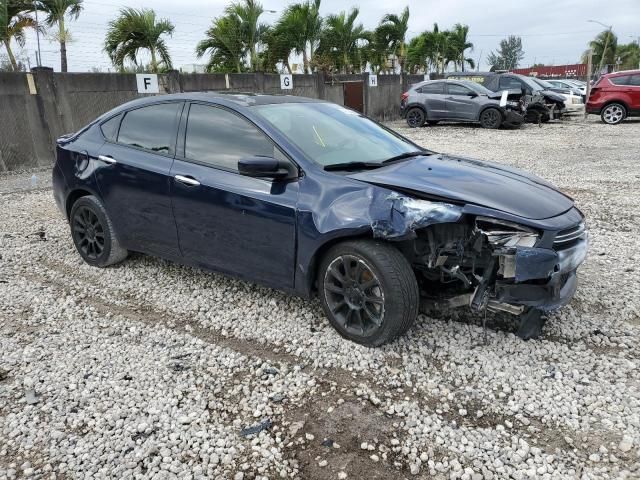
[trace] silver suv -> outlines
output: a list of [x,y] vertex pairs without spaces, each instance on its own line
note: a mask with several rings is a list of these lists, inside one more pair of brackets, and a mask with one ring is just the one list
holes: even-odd
[[519,127],[525,119],[522,105],[518,102],[509,100],[501,104],[502,92],[494,92],[475,82],[464,80],[435,80],[421,82],[412,86],[407,92],[403,93],[401,103],[401,114],[409,126],[415,128],[425,124],[434,125],[442,121],[470,122],[479,123],[483,128]]

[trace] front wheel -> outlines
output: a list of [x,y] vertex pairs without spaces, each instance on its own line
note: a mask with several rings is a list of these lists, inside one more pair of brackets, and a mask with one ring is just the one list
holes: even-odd
[[480,118],[480,123],[483,128],[494,129],[499,128],[502,122],[502,116],[501,112],[497,109],[493,108],[487,108],[481,113]]
[[407,123],[410,128],[417,128],[423,126],[425,122],[425,114],[423,110],[414,106],[413,108],[409,109],[407,113],[406,118]]
[[626,116],[626,108],[622,105],[618,103],[611,103],[604,108],[601,113],[601,118],[603,122],[607,124],[614,125],[619,124]]
[[419,291],[415,275],[407,259],[395,248],[382,242],[370,240],[357,240],[341,243],[331,248],[323,258],[318,273],[318,287],[320,300],[324,311],[333,327],[345,338],[367,346],[376,347],[384,344],[403,334],[410,328],[418,314],[419,302]]

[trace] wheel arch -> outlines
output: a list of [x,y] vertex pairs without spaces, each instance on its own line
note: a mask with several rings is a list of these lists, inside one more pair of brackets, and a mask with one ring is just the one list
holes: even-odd
[[628,104],[626,101],[618,99],[614,99],[610,100],[607,100],[603,105],[601,108],[601,112],[607,107],[612,104],[613,104],[617,103],[622,105],[625,109],[626,116],[630,115],[629,114],[630,109]]
[[499,111],[501,115],[503,121],[505,120],[506,116],[504,111],[501,107],[494,105],[486,105],[481,108],[481,109],[478,114],[477,121],[480,121],[480,119],[483,113],[487,110],[491,108]]
[[69,192],[65,201],[65,212],[67,220],[71,219],[70,218],[71,209],[77,200],[83,197],[92,195],[97,196],[95,193],[90,190],[83,187],[84,188],[78,188],[73,190]]

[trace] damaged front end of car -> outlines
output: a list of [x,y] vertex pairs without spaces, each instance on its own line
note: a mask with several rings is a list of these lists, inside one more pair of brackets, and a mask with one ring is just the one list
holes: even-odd
[[576,270],[586,257],[588,246],[588,238],[582,216],[576,209],[572,219],[579,218],[580,222],[555,230],[544,230],[489,216],[473,214],[463,205],[417,199],[394,193],[386,197],[388,218],[379,218],[370,223],[374,237],[394,241],[413,266],[425,301],[444,302],[451,307],[467,306],[475,311],[494,311],[520,315],[529,310],[552,311],[568,303],[575,292],[577,284]]

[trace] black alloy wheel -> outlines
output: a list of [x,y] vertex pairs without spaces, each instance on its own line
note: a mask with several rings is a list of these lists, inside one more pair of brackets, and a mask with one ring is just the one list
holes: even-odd
[[88,206],[83,206],[76,209],[72,221],[72,229],[74,241],[85,258],[96,261],[103,255],[105,248],[105,227],[101,223],[97,215]]
[[415,107],[410,109],[407,113],[406,118],[407,123],[410,128],[417,128],[423,126],[425,122],[425,114],[422,109]]
[[502,122],[502,115],[500,111],[494,108],[488,108],[483,111],[480,117],[480,123],[483,128],[495,129],[499,128]]
[[69,220],[72,238],[78,252],[85,262],[92,266],[105,267],[120,262],[128,256],[128,252],[119,242],[111,221],[104,207],[99,199],[93,195],[89,195],[78,198],[70,209]]
[[323,257],[319,266],[317,280],[319,297],[326,316],[331,324],[341,336],[358,343],[372,347],[380,346],[403,334],[410,328],[418,314],[419,300],[419,291],[415,275],[408,260],[397,248],[385,242],[368,239],[359,239],[340,243],[330,248]]
[[352,255],[343,255],[338,257],[331,263],[326,271],[324,284],[325,296],[328,306],[335,318],[347,332],[359,335],[369,335],[381,326],[384,319],[384,297],[379,280],[364,260]]

